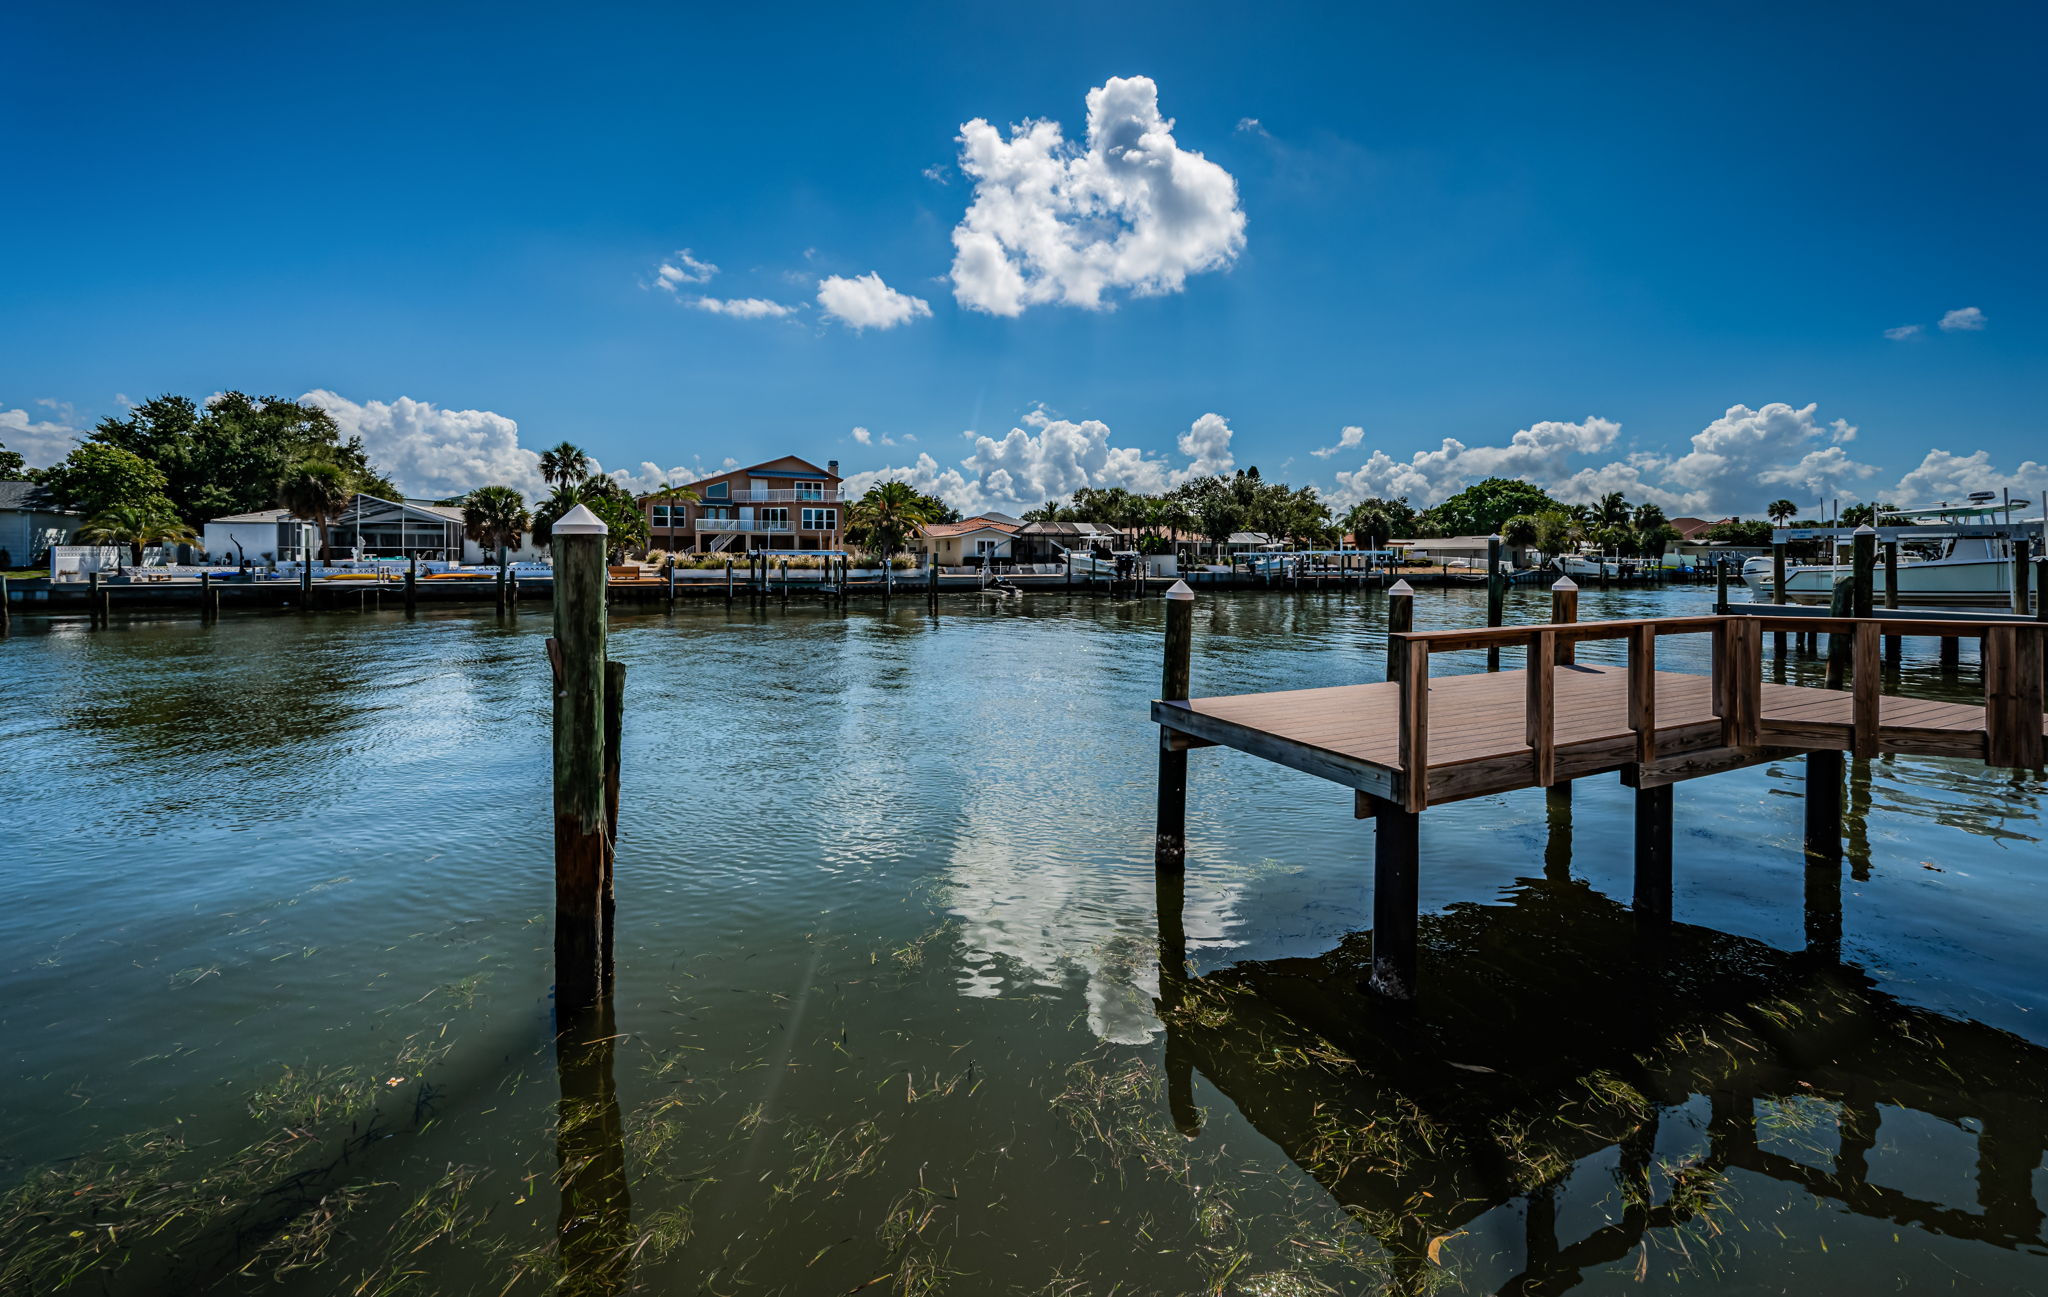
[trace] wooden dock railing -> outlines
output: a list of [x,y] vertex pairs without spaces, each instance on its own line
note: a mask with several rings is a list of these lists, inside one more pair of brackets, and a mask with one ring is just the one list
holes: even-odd
[[[1622,640],[1627,644],[1627,708],[1636,764],[1646,765],[1667,754],[1658,747],[1656,640],[1669,635],[1710,634],[1713,714],[1721,720],[1723,748],[1842,749],[1862,758],[1889,751],[1977,757],[1995,765],[2039,769],[2044,763],[2043,663],[2048,624],[1739,615],[1713,615],[1544,624],[1391,634],[1400,692],[1398,745],[1404,809],[1417,813],[1429,803],[1429,664],[1432,653],[1521,647],[1531,668],[1548,663],[1552,670],[1528,669],[1524,703],[1524,732],[1533,783],[1546,788],[1556,783],[1556,668],[1581,643]],[[1985,689],[1982,731],[1903,723],[1884,725],[1881,637],[1894,635],[1980,639]],[[1852,668],[1848,719],[1768,715],[1762,670],[1764,633],[1790,630],[1848,636]]]

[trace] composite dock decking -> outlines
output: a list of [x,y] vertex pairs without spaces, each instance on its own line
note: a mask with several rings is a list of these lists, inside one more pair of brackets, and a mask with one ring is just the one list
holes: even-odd
[[[1202,743],[1231,747],[1386,798],[1396,797],[1406,771],[1400,744],[1401,684],[1387,682],[1158,702],[1152,710],[1156,723]],[[1759,745],[1730,747],[1725,757],[1709,757],[1726,746],[1710,677],[1659,670],[1654,678],[1654,749],[1660,765],[1647,776],[1655,783],[1689,770],[1704,774],[1811,750],[1851,747],[1855,699],[1848,691],[1762,683]],[[1428,681],[1428,767],[1429,805],[1532,786],[1534,747],[1527,741],[1524,707],[1529,685],[1523,669],[1435,678]],[[1570,664],[1553,667],[1555,780],[1568,780],[1637,764],[1638,736],[1631,724],[1630,671],[1619,665]],[[1982,705],[1883,696],[1878,703],[1878,751],[1985,758],[1986,720]]]

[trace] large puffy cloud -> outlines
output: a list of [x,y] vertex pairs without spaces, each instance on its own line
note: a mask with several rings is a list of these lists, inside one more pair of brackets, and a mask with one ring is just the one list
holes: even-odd
[[[24,408],[0,409],[0,446],[21,455],[29,468],[46,467],[63,459],[77,443],[82,430],[65,421],[35,418]],[[44,400],[36,402],[64,414],[69,409],[54,401]]]
[[[390,475],[406,495],[427,498],[447,498],[484,485],[509,485],[537,498],[546,488],[539,471],[539,453],[520,444],[518,423],[510,417],[487,410],[454,410],[403,397],[390,401],[357,402],[323,388],[306,393],[298,399],[328,411],[344,436],[361,436],[372,463]],[[665,468],[645,460],[635,469],[612,470],[607,475],[636,492],[646,492],[664,483],[694,480],[707,472],[700,463]],[[592,459],[592,471],[605,472],[601,464]]]
[[1965,455],[1942,450],[1930,450],[1919,465],[1905,474],[1894,489],[1890,502],[1904,508],[1943,502],[1962,503],[1972,491],[2007,491],[2035,495],[2048,490],[2048,465],[2029,459],[2010,472],[1998,470],[1984,449]]
[[932,314],[929,305],[925,300],[891,289],[875,271],[858,277],[830,276],[819,281],[817,300],[824,313],[858,330],[870,328],[889,329]]
[[1358,469],[1339,473],[1333,498],[1344,504],[1371,495],[1405,496],[1418,505],[1432,504],[1485,477],[1502,476],[1531,480],[1565,501],[1590,501],[1617,489],[1634,501],[1655,503],[1674,513],[1713,515],[1759,511],[1769,499],[1788,492],[1814,498],[1870,477],[1876,470],[1851,458],[1844,446],[1855,437],[1857,428],[1840,419],[1824,423],[1816,417],[1817,407],[1770,403],[1756,409],[1738,403],[1691,438],[1689,450],[1676,458],[1642,451],[1597,464],[1574,467],[1575,458],[1607,454],[1619,438],[1620,424],[1603,418],[1537,423],[1515,433],[1505,445],[1472,445],[1447,437],[1439,448],[1401,460],[1376,450]]
[[955,230],[952,281],[957,300],[972,309],[1013,317],[1034,304],[1059,303],[1101,309],[1110,289],[1151,295],[1179,291],[1188,275],[1226,266],[1245,245],[1245,220],[1234,179],[1222,167],[1176,144],[1172,121],[1160,115],[1157,85],[1149,77],[1113,78],[1087,95],[1087,147],[1069,145],[1056,121],[1031,121],[1013,127],[1008,138],[983,118],[962,125],[960,168],[975,184],[973,201]]
[[1570,458],[1575,454],[1596,454],[1609,450],[1620,433],[1619,423],[1591,416],[1581,422],[1542,421],[1515,432],[1506,444],[1470,446],[1456,438],[1445,438],[1436,450],[1420,451],[1404,462],[1377,450],[1356,470],[1337,473],[1336,499],[1346,503],[1369,496],[1402,496],[1418,504],[1432,504],[1474,482],[1492,476],[1515,477],[1546,484],[1565,476]]
[[855,497],[880,480],[901,479],[967,513],[989,510],[1016,512],[1086,487],[1118,487],[1145,492],[1162,492],[1194,477],[1229,471],[1234,465],[1228,421],[1213,412],[1202,416],[1177,438],[1177,447],[1190,462],[1176,466],[1137,447],[1113,445],[1110,427],[1098,420],[1057,420],[1035,411],[1000,439],[978,434],[973,452],[954,467],[943,466],[928,451],[908,465],[853,474],[846,479],[845,491]]

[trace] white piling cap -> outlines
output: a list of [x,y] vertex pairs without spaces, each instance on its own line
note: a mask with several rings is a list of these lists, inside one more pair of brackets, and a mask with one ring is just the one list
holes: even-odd
[[1554,591],[1562,591],[1566,592],[1577,591],[1580,587],[1567,575],[1563,575],[1550,587]]
[[1859,536],[1867,534],[1876,535],[1875,528],[1868,524],[1865,524],[1858,527],[1853,534]]
[[1184,580],[1178,580],[1164,593],[1164,598],[1173,600],[1192,601],[1195,597],[1194,593]]
[[1414,590],[1404,578],[1389,588],[1389,594],[1393,596],[1410,596],[1414,595]]
[[585,505],[579,503],[553,523],[552,534],[558,536],[608,536],[608,526]]

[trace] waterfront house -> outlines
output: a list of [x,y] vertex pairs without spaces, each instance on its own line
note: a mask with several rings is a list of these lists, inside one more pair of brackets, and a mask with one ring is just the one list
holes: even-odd
[[943,567],[969,566],[994,561],[1008,562],[1014,559],[1014,538],[1025,524],[998,514],[974,516],[955,523],[926,524],[909,542],[909,549],[920,557],[921,565],[934,562]]
[[843,548],[844,512],[838,461],[829,461],[823,469],[797,456],[784,457],[706,477],[687,485],[700,497],[695,501],[665,501],[650,495],[641,500],[649,520],[649,547],[674,552],[702,553],[754,550],[837,550]]
[[[1468,566],[1484,571],[1491,536],[1460,536],[1422,539],[1395,539],[1388,542],[1389,547],[1403,555],[1403,561],[1439,565]],[[1501,549],[1502,558],[1517,568],[1537,566],[1533,548],[1503,543]]]
[[0,548],[7,556],[0,566],[28,567],[54,546],[68,543],[83,522],[82,516],[75,511],[61,508],[46,489],[34,483],[23,481],[0,481]]

